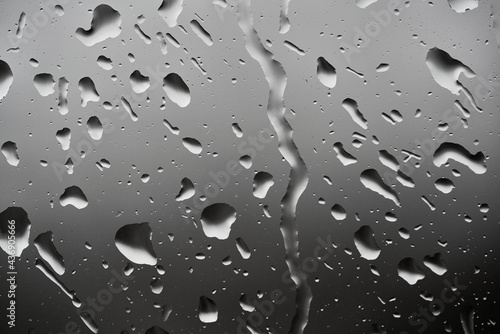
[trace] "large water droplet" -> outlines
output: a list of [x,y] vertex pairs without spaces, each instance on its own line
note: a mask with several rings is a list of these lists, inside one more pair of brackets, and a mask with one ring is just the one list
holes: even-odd
[[192,29],[196,34],[206,45],[211,46],[213,43],[211,36],[201,25],[198,21],[193,19],[190,23],[190,25]]
[[374,232],[370,226],[364,225],[357,230],[354,235],[354,239],[355,245],[359,252],[362,257],[368,260],[373,260],[377,259],[381,251],[374,237]]
[[400,261],[398,265],[397,272],[398,270],[398,275],[406,281],[411,285],[417,284],[416,283],[425,277],[424,273],[413,258],[407,257]]
[[247,259],[250,258],[251,254],[251,252],[249,248],[243,239],[244,238],[238,237],[236,240],[236,242],[237,248],[241,255],[243,259]]
[[63,150],[68,150],[70,146],[71,134],[71,132],[69,128],[64,128],[62,129],[57,131],[56,134],[56,138],[59,143],[60,143]]
[[182,139],[182,143],[186,149],[188,149],[191,153],[195,154],[199,154],[201,153],[203,148],[200,142],[194,138],[186,137]]
[[91,116],[88,120],[87,122],[88,132],[91,138],[95,140],[100,140],[102,137],[103,132],[103,128],[102,124],[97,116]]
[[273,175],[267,172],[262,171],[257,173],[254,177],[253,184],[253,195],[258,198],[262,198],[261,199],[265,198],[270,187],[274,185]]
[[346,217],[347,216],[346,211],[343,206],[342,206],[339,204],[334,204],[331,208],[331,215],[337,220],[344,220]]
[[7,94],[13,81],[13,74],[10,67],[5,61],[1,60],[0,61],[0,100],[2,100]]
[[152,243],[152,231],[148,223],[144,222],[145,223],[129,224],[122,227],[117,231],[115,238],[115,244],[119,251],[129,260],[137,264],[157,265],[157,257],[154,251]]
[[163,0],[158,10],[159,15],[163,18],[169,27],[175,27],[177,24],[177,20],[179,16],[182,11],[183,5],[183,0]]
[[195,195],[195,188],[193,182],[188,178],[183,178],[181,181],[181,189],[176,197],[176,201],[183,201],[188,199]]
[[464,13],[467,11],[472,10],[478,7],[478,0],[448,0],[448,3],[451,8],[458,13]]
[[448,162],[449,159],[454,160],[470,168],[473,172],[477,174],[481,174],[485,173],[487,169],[485,163],[486,158],[485,158],[484,154],[480,151],[473,155],[465,148],[462,145],[454,143],[446,142],[441,144],[434,154],[434,164],[439,167]]
[[361,183],[367,188],[379,194],[388,199],[392,200],[396,205],[400,206],[399,198],[397,194],[391,187],[384,183],[383,179],[380,176],[378,172],[374,169],[367,169],[361,173],[360,177]]
[[235,209],[231,206],[225,203],[216,203],[207,207],[202,211],[201,215],[201,219],[202,227],[204,232],[207,237],[215,237],[219,239],[227,239],[230,233],[232,224],[236,221],[236,213]]
[[97,102],[101,99],[95,87],[95,85],[92,79],[88,77],[84,77],[79,81],[78,86],[80,91],[81,97],[81,105],[82,107],[86,107],[87,103],[90,102]]
[[337,80],[337,78],[336,69],[327,61],[322,57],[317,58],[317,75],[320,82],[324,85],[329,88],[334,88],[336,84]]
[[217,306],[215,302],[209,298],[205,296],[201,296],[199,302],[198,311],[198,315],[200,320],[205,323],[212,323],[217,321],[218,317],[218,311]]
[[162,328],[158,326],[152,326],[146,330],[145,334],[170,334],[167,331]]
[[86,30],[80,27],[76,31],[76,37],[85,45],[89,47],[101,42],[109,38],[115,38],[121,33],[121,14],[108,5],[102,4],[96,7],[93,11],[93,16],[90,29]]
[[367,121],[364,117],[362,113],[359,111],[357,102],[351,98],[347,98],[343,100],[342,105],[351,117],[354,122],[364,129],[368,129],[368,126]]
[[423,260],[424,265],[428,267],[431,270],[437,275],[443,275],[447,270],[446,266],[444,262],[441,257],[441,253],[437,253],[432,256],[426,255]]
[[[0,247],[9,255],[13,255],[17,257],[20,257],[24,249],[28,247],[31,224],[27,213],[23,208],[17,207],[10,207],[0,213]],[[13,249],[9,249],[8,237],[12,235],[9,231],[13,230],[9,227],[13,227],[15,232],[15,244]]]
[[55,91],[55,81],[52,75],[53,74],[46,73],[43,73],[35,75],[34,80],[33,78],[34,85],[40,95],[45,97],[46,96],[53,94]]
[[2,153],[5,157],[8,163],[13,166],[17,166],[19,163],[19,158],[17,149],[17,145],[14,142],[8,141],[2,145],[1,150]]
[[181,107],[185,107],[189,104],[191,99],[190,92],[188,87],[183,80],[178,74],[174,73],[170,73],[164,78],[163,83],[163,88],[167,94],[170,100],[175,103]]
[[81,189],[77,186],[71,186],[67,188],[66,188],[64,192],[60,197],[60,203],[63,207],[67,205],[71,205],[78,209],[82,209],[86,207],[88,205],[88,201],[85,195]]
[[453,182],[450,180],[446,178],[439,178],[441,179],[437,179],[434,184],[436,188],[437,189],[442,192],[446,194],[450,193],[453,189],[455,187]]
[[145,92],[150,86],[150,80],[148,76],[144,76],[140,71],[136,70],[130,75],[130,81],[133,91],[139,94]]
[[65,271],[65,267],[63,258],[56,248],[53,242],[53,235],[51,231],[47,231],[47,232],[39,234],[34,240],[34,244],[43,259],[48,262],[48,263],[57,274],[62,275]]

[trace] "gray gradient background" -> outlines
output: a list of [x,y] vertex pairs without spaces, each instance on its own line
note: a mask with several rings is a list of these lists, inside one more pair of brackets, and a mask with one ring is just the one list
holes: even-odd
[[[282,281],[282,274],[288,272],[280,228],[280,201],[286,191],[290,166],[281,158],[276,137],[258,153],[251,168],[230,179],[231,183],[211,202],[230,203],[239,213],[228,240],[207,239],[200,226],[186,223],[178,209],[186,205],[175,201],[182,178],[189,177],[200,190],[211,179],[209,173],[224,170],[226,162],[240,158],[237,145],[267,128],[272,129],[266,114],[269,88],[259,64],[248,55],[234,7],[218,13],[211,1],[186,1],[178,22],[189,32],[185,34],[177,27],[170,29],[156,11],[161,1],[108,1],[122,16],[121,35],[87,48],[73,33],[79,26],[88,29],[97,1],[67,2],[64,16],[54,18],[15,53],[6,51],[12,47],[7,36],[15,34],[20,13],[24,10],[29,21],[46,4],[42,1],[0,1],[0,58],[10,65],[15,78],[7,96],[0,103],[0,142],[14,141],[18,148],[21,163],[15,168],[0,157],[0,212],[13,205],[26,209],[32,224],[29,245],[18,262],[18,316],[16,329],[8,331],[2,312],[0,333],[60,333],[68,321],[77,321],[82,333],[91,333],[78,316],[69,298],[34,266],[39,255],[31,241],[39,234],[50,230],[66,265],[66,273],[59,279],[83,301],[108,285],[112,268],[121,271],[129,261],[114,247],[115,232],[125,224],[150,222],[159,263],[166,269],[163,293],[155,296],[148,287],[152,277],[159,277],[155,267],[135,265],[135,281],[95,317],[101,333],[143,332],[155,324],[172,333],[236,333],[237,317],[248,318],[237,303],[242,292],[254,300],[259,289],[267,301],[274,288],[285,291],[286,302],[276,307],[261,328],[270,327],[277,333],[287,333],[295,310],[293,286]],[[286,117],[292,126],[295,143],[309,170],[309,183],[297,206],[301,258],[311,257],[319,236],[332,239],[337,247],[326,261],[332,270],[321,264],[307,279],[314,293],[306,333],[370,333],[371,324],[383,324],[388,333],[417,332],[407,318],[429,303],[418,296],[422,290],[438,296],[445,286],[444,279],[457,280],[469,287],[428,326],[426,333],[444,333],[444,321],[451,323],[454,333],[462,333],[459,312],[466,306],[474,307],[476,333],[498,333],[499,221],[499,88],[478,102],[484,111],[480,114],[471,109],[468,127],[448,131],[447,141],[459,143],[473,153],[480,150],[488,157],[486,174],[478,175],[456,162],[437,168],[429,156],[423,156],[420,167],[411,175],[417,185],[412,189],[394,184],[402,203],[400,208],[363,186],[358,177],[365,168],[376,168],[382,175],[387,169],[378,161],[378,150],[384,149],[399,157],[401,150],[418,151],[415,141],[429,139],[448,108],[459,118],[460,112],[452,106],[456,97],[434,81],[424,61],[429,49],[436,46],[470,67],[478,77],[461,81],[473,92],[480,78],[498,77],[500,56],[493,23],[491,1],[480,1],[479,7],[462,15],[452,10],[446,1],[410,1],[349,63],[340,49],[346,43],[353,45],[357,28],[374,19],[369,12],[387,9],[387,0],[381,0],[362,10],[352,1],[291,1],[289,12],[291,27],[287,34],[279,34],[280,1],[253,0],[251,5],[258,35],[288,73],[285,95]],[[182,109],[169,100],[160,84],[141,96],[150,96],[150,102],[129,100],[140,120],[124,119],[120,96],[133,93],[128,78],[136,68],[147,74],[146,66],[162,69],[161,79],[170,72],[179,73],[191,90],[191,105]],[[64,164],[68,155],[56,141],[55,132],[66,126],[72,130],[72,150],[83,139],[88,117],[110,118],[116,130],[105,135],[61,183],[50,165],[55,161]],[[40,72],[69,80],[69,113],[63,117],[57,110],[57,93],[44,98],[38,94],[31,79]],[[353,242],[354,233],[361,225],[370,225],[383,252],[374,262],[361,258]],[[414,257],[427,276],[412,287],[397,275],[397,264],[405,257]],[[59,197],[68,186],[79,185],[90,201],[84,210],[59,205]],[[323,56],[338,70],[337,87],[328,90],[316,77],[316,58]],[[204,325],[196,315],[200,295],[210,296],[218,305],[219,321]],[[273,174],[275,183],[263,201],[252,196],[253,174],[259,170]],[[82,108],[77,83],[84,76],[92,77],[101,99]],[[347,97],[355,99],[369,124],[365,131],[353,122],[340,103]],[[422,264],[423,257],[440,251],[449,271],[438,277]],[[215,42],[209,48],[194,34],[188,24],[198,14]],[[338,141],[359,161],[344,168],[331,147]],[[6,253],[0,252],[0,310],[6,305]],[[171,33],[182,45],[178,49],[168,42],[168,54],[162,55],[155,33]],[[194,137],[204,145],[200,156],[189,153],[182,145],[181,137]],[[441,194],[432,183],[441,176],[452,179],[456,187],[449,195]],[[146,45],[132,29],[140,14],[147,18],[141,27],[153,41]],[[249,260],[242,259],[235,245],[235,238],[242,236],[253,252]],[[380,114],[397,108],[404,117],[403,123],[389,124]],[[347,210],[347,219],[339,222],[330,215],[330,207],[337,202]],[[95,61],[100,54],[113,59],[113,71],[102,70]],[[165,323],[154,303],[173,305],[173,312]],[[353,131],[364,134],[368,138],[358,150],[351,145]],[[191,57],[199,58],[208,74],[204,75],[191,64]],[[177,137],[161,123],[164,118],[182,131]],[[307,52],[302,56],[285,47],[285,39]],[[94,163],[105,157],[112,167],[101,172]],[[243,138],[237,138],[230,128],[237,121],[243,130]],[[403,226],[411,232],[410,240],[401,239],[397,231]],[[477,206],[487,202],[490,208],[485,221]],[[119,113],[103,109],[104,100],[118,106]],[[388,72],[378,73],[374,70],[381,63],[391,64]],[[383,218],[391,210],[399,219],[393,224]],[[424,194],[437,208],[433,211],[420,199]],[[363,79],[345,70],[348,66],[365,75]],[[152,176],[146,185],[139,179],[144,172]],[[378,267],[381,277],[371,274],[370,263]],[[221,264],[227,254],[234,260],[228,267]],[[29,66],[30,57],[39,60],[39,68]],[[262,206],[268,205],[272,218],[265,217]],[[200,251],[208,256],[201,261],[194,258]],[[331,187],[322,179],[325,174],[333,180]],[[461,177],[452,177],[451,169],[459,169]],[[137,60],[130,64],[127,53],[133,53]],[[377,146],[370,140],[373,134],[381,141]],[[166,110],[159,109],[164,95],[166,99]],[[100,265],[103,260],[110,262],[107,270]],[[464,222],[464,214],[473,218],[471,223]],[[416,108],[423,111],[419,118],[414,117]],[[447,247],[438,246],[438,240],[447,241]],[[40,160],[48,160],[49,166],[41,167]],[[474,265],[482,270],[474,275]],[[173,242],[166,235],[175,234]]]

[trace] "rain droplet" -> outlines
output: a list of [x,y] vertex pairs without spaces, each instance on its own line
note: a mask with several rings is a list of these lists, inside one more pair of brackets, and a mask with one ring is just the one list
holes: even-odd
[[273,176],[270,173],[262,171],[257,173],[254,177],[253,184],[253,195],[258,198],[262,199],[266,197],[268,191],[274,184]]
[[192,153],[197,155],[201,153],[203,148],[202,147],[201,143],[197,140],[193,138],[189,137],[186,137],[182,139],[182,143],[186,149],[187,149]]
[[12,166],[18,166],[19,162],[19,159],[17,147],[16,143],[9,141],[7,141],[2,145],[1,150],[2,153],[5,157],[8,163]]
[[[14,255],[19,258],[24,250],[29,246],[29,239],[31,224],[27,213],[23,208],[17,207],[8,207],[7,209],[0,213],[0,247],[9,255]],[[15,248],[13,254],[9,249],[8,237],[12,234],[9,233],[11,225],[14,225],[15,235]],[[9,221],[14,221],[14,224],[10,224]]]
[[102,68],[105,70],[110,70],[113,68],[111,59],[102,55],[100,55],[97,59],[97,64]]
[[174,73],[169,73],[163,80],[163,88],[167,94],[170,100],[175,103],[181,107],[185,107],[189,104],[191,99],[190,92],[188,87],[183,80],[178,74]]
[[322,57],[317,58],[317,75],[320,82],[325,86],[329,88],[333,88],[336,86],[337,78],[336,69],[327,61]]
[[206,45],[211,46],[213,43],[213,41],[210,34],[204,29],[198,21],[193,19],[190,23],[190,25],[192,29],[196,34]]
[[87,77],[84,77],[79,81],[78,86],[80,91],[81,97],[81,105],[82,107],[86,107],[87,103],[90,102],[98,102],[100,99],[100,97],[96,90],[95,85],[91,78]]
[[121,33],[121,14],[108,5],[102,4],[96,7],[93,11],[93,16],[90,29],[86,30],[80,27],[76,31],[76,37],[85,45],[89,47],[101,42],[109,38],[115,38]]
[[236,240],[236,245],[239,252],[243,259],[247,259],[250,258],[251,254],[251,252],[249,248],[245,242],[241,237],[238,237]]
[[48,263],[57,274],[62,275],[65,271],[65,267],[63,258],[56,248],[53,242],[53,234],[51,231],[47,231],[47,232],[39,234],[34,240],[34,244],[39,252],[41,257]]
[[152,243],[152,231],[148,222],[143,222],[145,223],[129,224],[122,227],[117,231],[115,237],[115,244],[119,251],[129,260],[134,263],[139,264],[156,265],[157,261],[157,257],[154,251]]
[[12,84],[13,80],[13,74],[10,67],[5,61],[1,60],[0,61],[0,100],[2,100],[7,94]]
[[68,150],[70,146],[71,134],[71,132],[69,128],[64,128],[62,129],[57,131],[56,134],[56,138],[59,143],[60,143],[63,150]]
[[215,302],[209,298],[205,296],[201,296],[199,302],[198,311],[198,315],[200,320],[205,323],[212,323],[217,321],[218,317],[218,311],[217,306]]
[[96,116],[91,116],[88,120],[87,122],[88,132],[92,139],[96,140],[100,140],[102,137],[103,131],[103,127],[98,117]]
[[55,91],[55,81],[52,75],[53,74],[46,73],[43,73],[35,75],[34,80],[33,78],[34,85],[40,95],[45,97],[54,93]]
[[374,232],[370,226],[364,225],[357,230],[354,235],[354,241],[357,249],[362,257],[368,260],[373,260],[377,259],[381,251],[374,237]]
[[236,221],[236,213],[235,209],[231,206],[227,204],[223,203],[216,203],[207,207],[202,211],[201,216],[201,221],[202,227],[204,232],[207,237],[215,237],[222,240],[227,239],[230,233],[232,224]]
[[441,144],[434,154],[434,163],[438,168],[449,161],[447,160],[454,160],[470,168],[473,172],[477,174],[481,174],[485,173],[487,169],[485,163],[486,158],[483,153],[479,151],[475,154],[471,154],[466,148],[459,144],[448,142],[446,142]]
[[177,20],[182,11],[183,7],[183,0],[163,0],[162,3],[158,9],[159,14],[165,21],[170,28],[177,26]]
[[378,172],[374,169],[367,169],[361,173],[360,178],[362,184],[367,188],[379,194],[388,199],[392,200],[396,205],[400,206],[399,198],[397,194],[391,187],[384,183]]
[[437,275],[443,275],[447,270],[446,266],[444,262],[441,257],[441,253],[437,253],[432,256],[426,255],[423,260],[424,265],[428,267],[431,270]]
[[450,193],[453,189],[455,187],[453,182],[450,180],[446,178],[439,178],[441,179],[437,179],[434,184],[436,188],[437,189],[442,192],[446,194]]
[[78,209],[82,209],[86,207],[88,205],[88,201],[85,195],[81,189],[77,186],[71,186],[67,188],[66,188],[64,192],[60,197],[60,203],[63,207],[69,204],[73,206]]
[[150,80],[148,76],[146,76],[142,75],[140,71],[136,70],[130,75],[130,81],[133,91],[139,94],[145,92],[150,86]]
[[336,204],[331,207],[331,215],[337,220],[344,220],[346,217],[347,216],[346,211],[343,206],[340,205],[340,204]]
[[354,122],[364,129],[368,129],[368,126],[367,121],[364,117],[362,113],[359,111],[357,102],[351,98],[347,98],[343,100],[342,105],[344,108],[349,114]]
[[188,199],[194,196],[196,191],[193,183],[190,179],[185,177],[181,181],[181,189],[176,197],[176,201],[183,201]]
[[397,268],[398,275],[406,281],[411,285],[417,284],[416,283],[425,277],[424,273],[413,258],[407,257],[400,261]]

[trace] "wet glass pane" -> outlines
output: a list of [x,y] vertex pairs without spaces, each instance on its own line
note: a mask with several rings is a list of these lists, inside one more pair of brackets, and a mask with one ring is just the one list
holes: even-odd
[[312,0],[169,0],[141,1],[3,0],[0,17],[0,296],[2,313],[0,333],[58,334],[91,333],[149,334],[180,333],[374,333],[499,333],[499,298],[498,294],[500,217],[499,208],[500,1],[494,0]]

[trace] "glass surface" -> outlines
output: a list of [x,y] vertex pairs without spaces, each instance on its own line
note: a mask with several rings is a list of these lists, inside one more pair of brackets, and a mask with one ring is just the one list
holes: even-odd
[[0,285],[1,333],[57,334],[90,333],[150,334],[179,333],[376,333],[499,333],[499,257],[500,215],[499,206],[500,2],[496,0],[314,0],[168,0],[144,1],[4,0],[0,2]]

